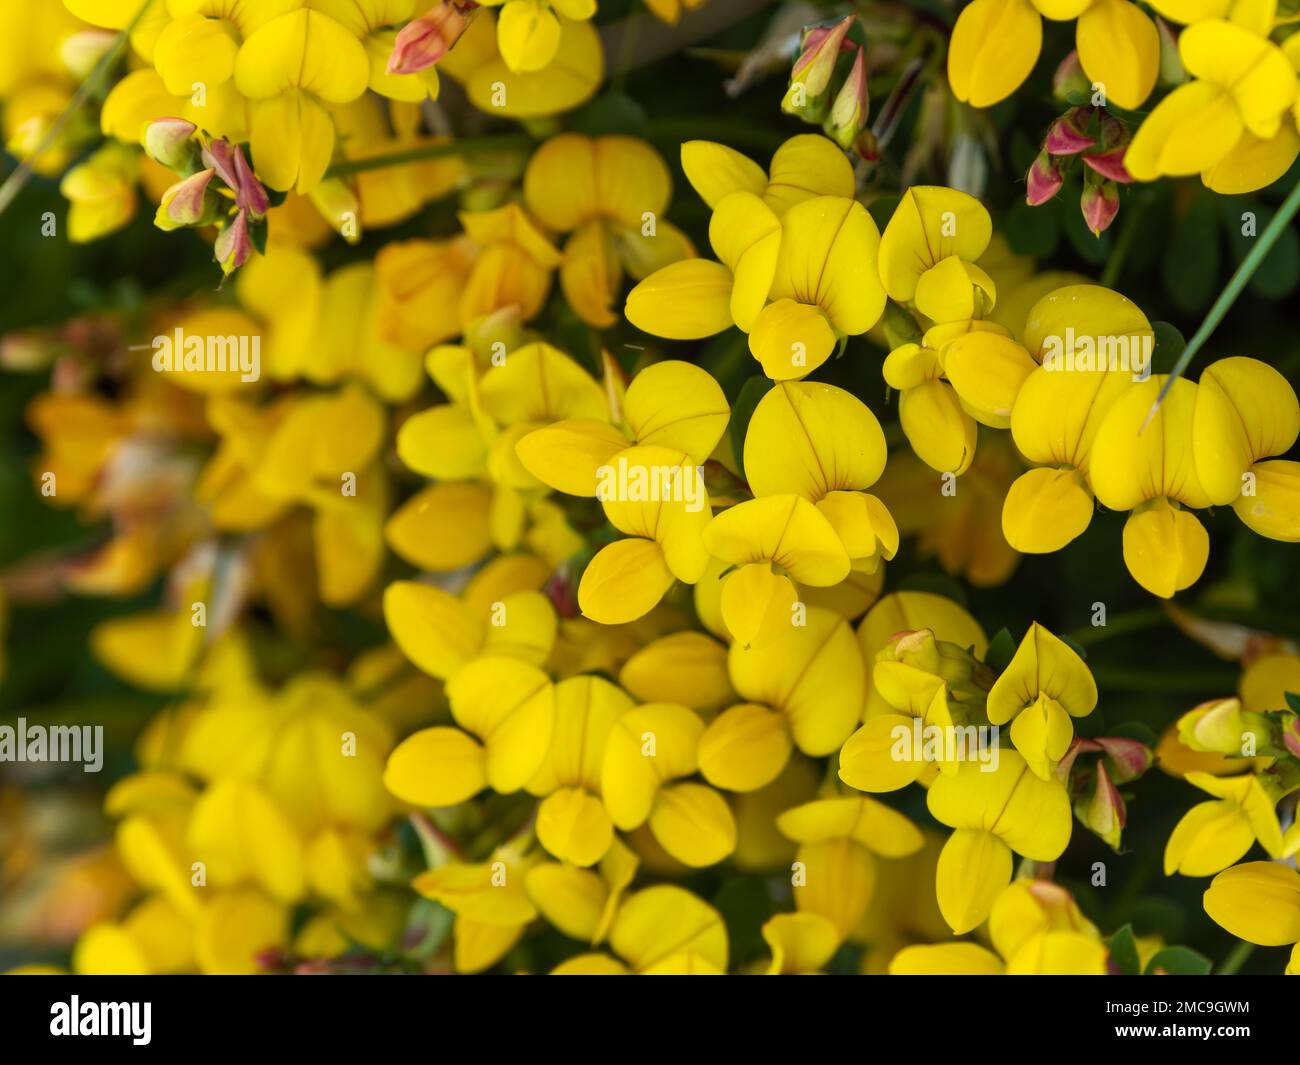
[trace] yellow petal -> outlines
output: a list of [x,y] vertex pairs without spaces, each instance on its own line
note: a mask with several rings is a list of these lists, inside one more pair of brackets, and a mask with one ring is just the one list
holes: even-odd
[[1295,871],[1279,863],[1267,862],[1248,862],[1225,870],[1217,875],[1203,895],[1205,911],[1215,922],[1236,937],[1262,946],[1281,946],[1300,941],[1300,878]]
[[583,867],[596,864],[608,849],[613,837],[612,825],[599,799],[579,788],[562,788],[547,796],[538,809],[536,827],[539,840],[547,850],[561,860]]
[[948,65],[949,82],[957,99],[977,107],[989,107],[1010,95],[1029,76],[1041,49],[1042,30],[1039,15],[1027,0],[975,0],[963,9],[954,28],[949,48]]
[[634,537],[615,541],[601,549],[584,570],[578,589],[579,605],[584,615],[604,625],[622,624],[643,616],[656,606],[676,578],[667,566],[662,548],[652,540]]
[[707,372],[690,363],[668,359],[640,370],[628,387],[623,402],[623,415],[638,444],[662,446],[686,452],[696,464],[702,464],[709,457],[725,430],[729,416],[729,408],[721,387]]
[[794,492],[815,503],[834,490],[864,490],[876,482],[885,468],[886,450],[883,432],[871,410],[852,394],[835,386],[818,382],[777,383],[757,404],[747,430],[744,450],[745,474],[755,495],[768,496]]
[[732,276],[724,265],[709,260],[687,259],[666,266],[639,283],[629,294],[624,312],[629,322],[644,332],[670,339],[699,339],[725,330],[733,324],[730,307]]
[[415,805],[435,807],[455,805],[468,799],[486,787],[486,756],[483,747],[472,737],[458,729],[440,727],[420,731],[403,741],[390,755],[384,774],[384,786],[398,798]]
[[783,216],[794,206],[814,197],[827,196],[852,198],[855,190],[852,168],[845,154],[834,142],[818,134],[801,134],[790,138],[775,152],[770,165],[770,178],[762,197],[778,216]]
[[1011,881],[1012,857],[1009,847],[991,832],[978,829],[958,829],[948,840],[941,853],[936,874],[936,889],[940,910],[951,928],[958,935],[971,931],[986,919],[997,897]]
[[1083,533],[1090,523],[1094,509],[1093,499],[1081,474],[1075,470],[1044,467],[1026,472],[1014,481],[1005,497],[1002,513],[1002,531],[1007,541],[1015,550],[1027,553],[1051,553],[1059,550]]
[[1207,81],[1192,81],[1177,88],[1160,102],[1139,127],[1125,154],[1125,166],[1138,181],[1150,181],[1162,176],[1181,176],[1202,172],[1215,166],[1241,137],[1245,127],[1231,95],[1218,85]]
[[699,756],[700,770],[705,779],[717,787],[733,791],[753,791],[775,780],[788,761],[792,747],[789,731],[782,716],[766,707],[755,704],[740,704],[725,711],[712,721],[700,739]]
[[733,149],[708,141],[692,140],[683,143],[681,149],[681,164],[689,182],[710,208],[715,208],[724,197],[736,192],[746,192],[761,197],[767,185],[767,176],[759,165]]
[[1127,0],[1096,0],[1085,8],[1078,18],[1076,38],[1080,63],[1089,79],[1104,86],[1107,98],[1122,108],[1132,110],[1142,106],[1154,86],[1160,65],[1160,43],[1156,26],[1146,14]]
[[1201,575],[1208,559],[1209,541],[1205,528],[1191,512],[1176,507],[1162,497],[1133,512],[1125,523],[1123,534],[1123,550],[1125,562],[1133,578],[1148,591],[1163,598],[1171,598],[1176,592],[1192,585]]
[[1255,464],[1250,471],[1254,476],[1253,494],[1248,495],[1244,492],[1234,501],[1233,507],[1238,516],[1247,526],[1260,535],[1286,542],[1300,542],[1300,463],[1284,460],[1274,460]]

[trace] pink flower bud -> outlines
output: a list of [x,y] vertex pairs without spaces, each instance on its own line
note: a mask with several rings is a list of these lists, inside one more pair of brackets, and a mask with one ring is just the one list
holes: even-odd
[[393,51],[388,59],[387,70],[389,74],[412,74],[433,65],[446,54],[462,35],[478,6],[473,0],[444,0],[420,17],[410,22],[398,33]]
[[247,262],[255,250],[252,242],[247,212],[240,210],[233,219],[224,226],[215,243],[215,257],[222,267],[224,275],[228,276]]
[[1127,783],[1143,775],[1152,766],[1153,754],[1150,748],[1139,741],[1116,737],[1100,737],[1095,742],[1105,753],[1112,765],[1114,778],[1117,783]]
[[1039,206],[1055,196],[1063,184],[1064,166],[1052,158],[1045,150],[1036,158],[1027,175],[1027,203],[1031,206]]
[[196,124],[177,118],[163,118],[150,123],[146,130],[144,142],[145,151],[153,160],[172,170],[183,171],[193,164],[194,146],[192,138],[197,131]]
[[1098,151],[1084,155],[1083,160],[1093,170],[1112,181],[1124,184],[1132,183],[1133,179],[1124,165],[1125,154],[1131,138],[1127,125],[1113,116],[1107,115],[1103,118],[1101,129],[1101,139]]
[[1097,237],[1112,224],[1118,212],[1120,204],[1117,187],[1112,181],[1107,180],[1097,184],[1086,180],[1080,202],[1082,213],[1089,228]]
[[215,220],[215,202],[209,195],[210,185],[215,172],[211,169],[205,169],[170,186],[164,193],[154,221],[158,228],[168,231],[183,227],[200,225]]
[[1091,117],[1091,108],[1076,107],[1054,121],[1049,129],[1043,148],[1052,156],[1066,156],[1076,154],[1097,144],[1095,140],[1084,132]]
[[805,31],[801,44],[801,50],[793,65],[789,86],[781,105],[783,112],[800,115],[807,114],[819,122],[826,113],[826,100],[822,98],[827,94],[840,54],[853,46],[845,38],[854,21],[852,16],[845,16],[831,27],[815,26]]
[[255,219],[264,216],[269,208],[269,201],[264,188],[254,175],[241,148],[223,139],[209,141],[202,151],[202,158],[205,165],[213,169],[221,180],[235,195],[238,208],[251,214]]
[[845,150],[852,148],[861,130],[866,126],[869,112],[869,99],[865,60],[865,48],[858,46],[853,65],[847,78],[836,97],[825,125],[825,132]]
[[1123,828],[1126,824],[1126,807],[1122,797],[1111,780],[1104,761],[1097,763],[1095,790],[1082,812],[1085,824],[1113,848],[1118,849]]
[[1293,756],[1300,758],[1300,717],[1292,717],[1284,726],[1282,732],[1283,742],[1287,749]]

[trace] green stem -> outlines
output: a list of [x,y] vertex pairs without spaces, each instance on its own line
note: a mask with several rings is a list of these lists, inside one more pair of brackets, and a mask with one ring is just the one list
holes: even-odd
[[1116,637],[1169,623],[1168,615],[1158,606],[1126,612],[1108,620],[1105,625],[1082,627],[1070,633],[1070,638],[1081,647],[1088,647]]
[[446,143],[435,144],[362,159],[341,161],[330,167],[326,174],[326,178],[336,178],[369,171],[447,157],[502,153],[513,151],[529,152],[536,143],[522,132],[466,138]]
[[121,31],[79,88],[67,107],[54,122],[34,151],[25,158],[0,188],[0,215],[6,210],[30,180],[36,163],[55,142],[71,120],[99,89],[108,73],[121,57],[129,42],[130,35],[138,25],[153,1],[145,0],[125,28]]
[[1218,971],[1217,975],[1232,975],[1237,974],[1246,961],[1250,958],[1255,949],[1255,945],[1244,941],[1239,941],[1230,952]]
[[1189,341],[1163,386],[1144,424],[1148,424],[1175,381],[1184,373],[1194,357],[1212,334],[1300,208],[1300,182],[1297,182],[1252,249],[1239,266],[1207,314],[1200,327]]
[[1099,688],[1142,693],[1175,694],[1210,694],[1231,690],[1236,679],[1230,671],[1205,670],[1195,671],[1182,670],[1176,673],[1164,673],[1147,668],[1098,665],[1090,667]]
[[1142,189],[1132,199],[1117,239],[1099,281],[1101,287],[1114,288],[1132,245],[1142,217],[1142,210],[1146,205],[1147,197]]

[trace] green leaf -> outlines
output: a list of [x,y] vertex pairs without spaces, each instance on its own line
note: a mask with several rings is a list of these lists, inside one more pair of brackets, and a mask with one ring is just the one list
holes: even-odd
[[1186,341],[1179,329],[1167,322],[1159,321],[1152,324],[1154,335],[1154,349],[1152,359],[1152,373],[1167,373],[1173,368],[1186,346]]
[[1112,961],[1123,975],[1139,975],[1141,971],[1140,960],[1136,940],[1131,925],[1125,924],[1110,937],[1107,943]]
[[1016,649],[1016,643],[1008,629],[1003,627],[993,638],[990,642],[984,657],[985,663],[999,672],[1005,670],[1014,656]]
[[1211,196],[1197,197],[1185,219],[1175,219],[1161,268],[1164,286],[1173,303],[1182,310],[1190,313],[1202,309],[1210,303],[1220,286],[1221,253],[1219,232]]
[[1288,691],[1284,693],[1287,707],[1294,712],[1300,713],[1300,694]]
[[1144,975],[1152,975],[1161,970],[1172,975],[1209,975],[1212,967],[1210,960],[1199,953],[1186,947],[1177,946],[1166,948],[1158,952],[1147,964]]
[[729,428],[729,434],[735,462],[741,477],[745,478],[743,455],[745,436],[756,406],[773,386],[772,380],[762,375],[753,375],[745,382],[735,403],[732,407]]
[[1087,653],[1085,649],[1066,634],[1060,634],[1059,638],[1064,643],[1080,657],[1080,659],[1086,661],[1087,657]]
[[591,136],[617,134],[644,137],[647,119],[643,107],[628,95],[613,90],[593,100],[573,116],[572,128],[578,132]]
[[1022,199],[1015,202],[1006,213],[1002,227],[1014,252],[1038,258],[1046,258],[1054,252],[1060,240],[1060,218],[1063,205],[1055,200],[1032,208]]

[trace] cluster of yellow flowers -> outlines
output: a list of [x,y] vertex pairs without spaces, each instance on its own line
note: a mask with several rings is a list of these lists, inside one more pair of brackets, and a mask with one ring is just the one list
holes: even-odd
[[[788,138],[765,166],[719,142],[682,143],[680,169],[709,210],[707,258],[669,218],[674,172],[646,139],[561,128],[555,118],[592,98],[605,72],[593,0],[238,0],[65,0],[29,15],[0,0],[0,92],[7,149],[63,184],[73,242],[99,238],[130,222],[143,184],[161,229],[195,228],[235,280],[220,294],[151,294],[138,308],[5,339],[5,364],[54,367],[26,415],[43,448],[32,469],[46,499],[106,528],[101,542],[25,575],[79,594],[131,598],[163,583],[162,605],[97,624],[91,650],[115,677],[170,701],[136,743],[137,770],[107,792],[116,859],[139,891],[127,911],[84,930],[71,959],[79,973],[511,969],[563,973],[875,972],[1100,974],[1161,963],[1159,936],[1120,952],[1087,899],[1051,879],[1079,824],[1118,853],[1128,821],[1126,788],[1156,763],[1214,797],[1189,811],[1167,841],[1166,873],[1215,878],[1204,899],[1211,918],[1251,943],[1300,942],[1300,877],[1277,861],[1237,864],[1256,843],[1278,861],[1300,853],[1287,802],[1300,785],[1300,658],[1281,652],[1250,664],[1237,697],[1203,704],[1181,718],[1156,750],[1093,716],[1101,697],[1082,648],[1019,611],[1023,638],[989,634],[955,598],[885,582],[892,560],[909,548],[985,587],[1006,581],[1020,554],[1057,553],[1086,532],[1098,507],[1124,512],[1123,559],[1138,586],[1165,600],[1196,583],[1208,564],[1209,534],[1195,512],[1228,505],[1259,536],[1300,543],[1300,463],[1283,458],[1300,437],[1300,399],[1279,370],[1245,355],[1216,360],[1192,379],[1151,374],[1157,327],[1113,289],[1013,256],[978,197],[936,184],[862,193],[879,144],[867,124],[868,47],[849,39],[851,17],[804,32],[785,109],[827,130]],[[952,95],[978,108],[1006,99],[1038,60],[1043,18],[1077,21],[1078,63],[1118,109],[1143,107],[1163,70],[1180,83],[1145,119],[1106,180],[1199,174],[1211,189],[1238,192],[1270,184],[1298,155],[1295,36],[1283,41],[1274,4],[1157,2],[1156,13],[1181,24],[1176,77],[1156,21],[1130,0],[976,0],[960,11],[946,57]],[[438,128],[439,76],[448,76],[480,111],[525,122],[516,161],[489,173]],[[739,960],[718,879],[734,871],[762,885],[764,957]],[[634,334],[623,320],[653,339],[693,342],[738,329],[754,361],[747,383]],[[126,74],[105,92],[98,124],[58,122],[82,79],[115,48],[129,50]],[[319,254],[338,234],[351,244],[455,194],[457,214],[342,258]],[[874,411],[835,371],[871,356],[881,350],[885,402]],[[333,640],[342,609],[369,637]],[[697,4],[654,0],[666,22]]]
[[[1264,362],[1242,357],[1222,359],[1203,372],[1199,385],[1178,378],[1158,404],[1166,379],[1150,373],[1155,331],[1140,310],[1120,294],[1092,284],[1055,287],[1001,321],[993,317],[998,285],[978,264],[990,247],[992,220],[979,201],[955,189],[924,186],[906,190],[881,236],[868,212],[852,197],[852,175],[839,150],[828,139],[807,134],[790,140],[775,154],[770,176],[730,149],[697,141],[683,146],[683,168],[713,210],[709,235],[721,262],[689,259],[664,267],[632,290],[627,303],[628,320],[654,335],[680,339],[706,336],[734,325],[748,333],[750,350],[768,376],[778,382],[801,378],[821,366],[847,337],[866,333],[880,322],[890,350],[882,372],[898,395],[901,426],[917,455],[937,472],[956,478],[975,460],[978,426],[1011,430],[1016,447],[1035,468],[1014,482],[1003,506],[1003,533],[1013,549],[1035,553],[1057,551],[1086,530],[1097,502],[1130,513],[1124,532],[1124,560],[1140,585],[1166,599],[1196,581],[1206,565],[1209,537],[1187,509],[1231,504],[1250,529],[1278,540],[1300,540],[1296,463],[1271,458],[1288,450],[1300,433],[1300,404],[1286,378]],[[875,503],[876,547],[863,509],[860,558],[867,566],[892,555],[898,536],[886,511]],[[822,486],[822,491],[867,488],[883,469],[882,436],[858,447],[869,459],[857,482]],[[760,460],[745,469],[755,496],[768,495]],[[864,407],[853,419],[867,432],[877,424]],[[806,535],[813,550],[816,536],[792,524],[786,536]]]
[[1042,47],[1042,18],[1076,22],[1077,59],[1091,85],[1088,96],[1131,112],[1143,107],[1159,81],[1173,88],[1143,120],[1123,160],[1131,177],[1147,182],[1163,176],[1199,175],[1207,187],[1229,195],[1266,187],[1282,176],[1300,154],[1296,107],[1300,38],[1292,33],[1277,41],[1273,34],[1294,21],[1274,0],[1261,3],[1198,3],[1185,0],[1158,0],[1150,5],[1158,15],[1182,27],[1173,44],[1173,31],[1164,23],[1165,42],[1155,22],[1137,4],[1123,0],[976,0],[963,8],[955,26],[948,55],[948,77],[954,96],[976,107],[988,107],[1010,96],[1030,75]]
[[[1286,973],[1300,975],[1300,878],[1288,864],[1300,850],[1300,826],[1293,821],[1283,830],[1278,806],[1300,788],[1300,724],[1294,692],[1300,687],[1300,658],[1290,650],[1272,649],[1251,660],[1240,677],[1238,696],[1205,702],[1182,717],[1160,743],[1161,766],[1214,798],[1192,807],[1176,826],[1168,842],[1164,860],[1166,874],[1214,878],[1204,895],[1205,910],[1217,923],[1246,942],[1269,946],[1295,945]],[[1236,864],[1257,842],[1273,860]]]

